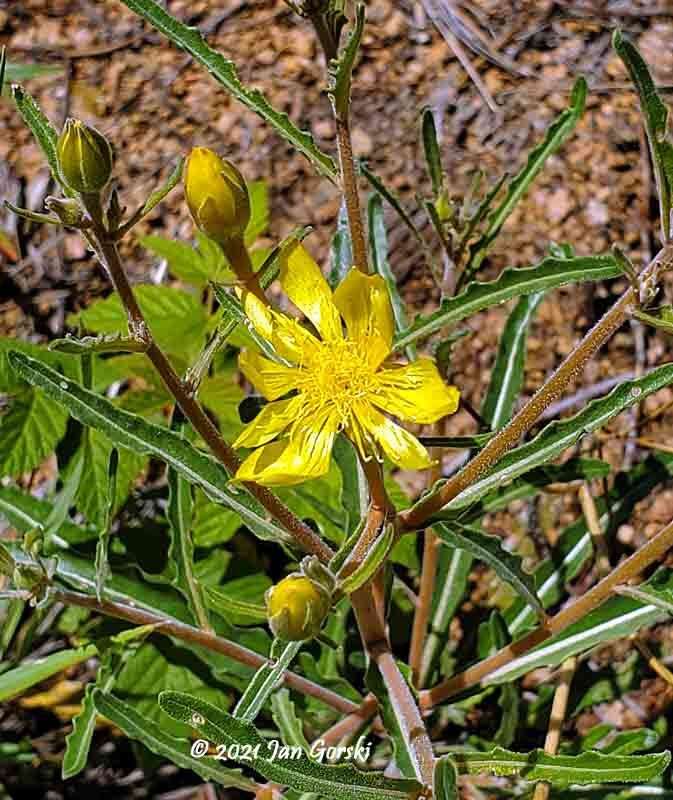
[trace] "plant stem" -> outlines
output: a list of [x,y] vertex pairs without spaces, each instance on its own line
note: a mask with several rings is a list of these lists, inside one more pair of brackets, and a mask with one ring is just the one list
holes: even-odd
[[258,275],[254,272],[251,259],[242,237],[235,237],[220,243],[221,247],[229,262],[234,273],[245,289],[258,298],[263,303],[268,305],[268,301],[260,284]]
[[422,693],[420,697],[421,707],[426,710],[456,694],[479,684],[493,672],[521,656],[548,638],[559,634],[597,608],[616,591],[619,586],[635,578],[660,559],[673,545],[673,520],[641,547],[586,593],[548,620],[546,626],[541,626],[470,668]]
[[[220,653],[255,670],[268,663],[268,659],[238,644],[208,632],[171,618],[167,618],[138,607],[107,600],[99,600],[86,594],[55,588],[50,593],[54,599],[67,605],[79,606],[107,616],[125,620],[137,625],[156,625],[160,632],[189,643],[201,646],[211,651]],[[288,671],[283,674],[283,682],[289,687],[306,695],[311,696],[340,711],[347,714],[357,713],[358,707],[355,703],[292,672]]]
[[424,546],[419,597],[419,601],[414,614],[409,656],[409,665],[412,671],[414,686],[419,688],[422,665],[423,652],[429,620],[431,613],[439,555],[440,541],[432,529],[427,528],[424,535]]
[[352,737],[356,732],[366,725],[369,721],[376,714],[378,707],[378,702],[373,694],[368,694],[355,712],[346,716],[322,734],[319,738],[326,746],[336,745],[344,739]]
[[[534,424],[545,409],[561,395],[571,379],[580,375],[586,364],[606,341],[621,326],[638,302],[634,288],[630,287],[586,335],[553,374],[510,422],[490,440],[484,448],[459,472],[438,490],[408,510],[400,512],[398,516],[401,530],[416,530],[423,527],[428,519],[483,475],[509,450],[517,444],[520,439]],[[667,244],[648,265],[639,276],[640,286],[644,287],[656,282],[661,271],[673,266],[673,245]]]
[[[127,313],[131,333],[147,343],[147,355],[185,416],[207,444],[213,453],[233,476],[241,463],[232,448],[227,444],[188,387],[177,374],[161,349],[154,340],[130,285],[121,261],[116,243],[109,239],[103,223],[100,207],[89,200],[87,207],[93,221],[93,235],[90,239],[100,260],[105,267]],[[251,482],[245,482],[244,486],[262,505],[291,535],[299,547],[310,554],[316,555],[326,564],[333,555],[333,551],[311,528],[300,520],[267,488]]]
[[347,116],[335,115],[337,142],[340,166],[342,189],[346,208],[351,239],[353,257],[356,268],[368,274],[369,269],[366,244],[356,175],[354,163],[349,120]]

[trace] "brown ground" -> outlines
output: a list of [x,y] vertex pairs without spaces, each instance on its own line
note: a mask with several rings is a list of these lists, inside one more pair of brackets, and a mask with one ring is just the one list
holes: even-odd
[[[412,204],[415,192],[428,192],[419,143],[419,112],[425,104],[441,110],[442,152],[456,195],[461,196],[475,167],[485,168],[491,182],[504,171],[515,172],[554,115],[564,107],[573,78],[584,73],[590,86],[587,112],[575,135],[553,159],[508,223],[484,274],[494,274],[505,265],[530,265],[545,254],[550,241],[571,242],[580,254],[603,252],[616,241],[638,265],[657,250],[655,209],[648,160],[645,156],[635,95],[624,88],[625,72],[610,48],[611,31],[618,24],[636,40],[661,84],[673,84],[673,3],[669,0],[543,0],[473,1],[473,9],[500,49],[531,77],[514,76],[480,59],[472,59],[501,107],[498,117],[488,110],[447,46],[415,3],[405,0],[370,0],[367,4],[368,25],[354,87],[354,143],[356,151]],[[67,77],[40,78],[29,85],[52,120],[59,125],[68,114],[82,117],[103,130],[115,144],[120,187],[126,203],[133,208],[170,168],[171,161],[195,144],[210,145],[238,163],[248,178],[264,178],[270,185],[273,206],[271,234],[275,239],[301,223],[316,227],[308,246],[326,264],[329,240],[339,201],[336,191],[253,114],[239,106],[182,53],[169,46],[115,0],[0,0],[0,43],[8,44],[10,60],[65,64]],[[301,126],[311,130],[321,148],[332,151],[334,130],[324,89],[324,68],[307,24],[296,18],[281,0],[255,2],[168,0],[169,11],[207,31],[211,41],[239,65],[242,79],[260,88]],[[19,244],[16,260],[0,254],[0,335],[43,336],[62,333],[64,313],[109,290],[77,236],[21,226],[0,210],[0,228]],[[529,341],[526,392],[534,390],[620,290],[619,280],[607,288],[582,287],[558,291],[543,303]],[[0,198],[38,208],[49,190],[44,163],[10,102],[0,99]],[[584,373],[586,383],[659,364],[671,357],[669,338],[627,325]],[[474,334],[457,345],[453,379],[475,406],[479,405],[507,309],[496,309],[472,322]],[[407,299],[420,310],[436,303],[437,293],[404,230],[392,214],[388,217],[394,264]],[[141,228],[189,240],[193,229],[178,189]],[[670,519],[671,491],[646,502],[620,537],[637,541]],[[624,457],[623,440],[614,438],[583,445],[618,466]],[[131,243],[126,251],[136,280],[146,280],[154,260]],[[648,430],[649,437],[673,444],[670,414]],[[552,532],[569,519],[567,502],[554,510]],[[665,391],[645,403],[648,411],[673,396]],[[458,415],[454,432],[471,431],[469,418]],[[624,414],[611,430],[627,430],[635,419]],[[494,530],[502,530],[506,520],[494,520]]]

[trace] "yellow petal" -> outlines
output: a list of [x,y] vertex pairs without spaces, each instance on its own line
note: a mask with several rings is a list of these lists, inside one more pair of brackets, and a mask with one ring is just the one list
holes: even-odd
[[334,294],[334,302],[345,321],[348,329],[349,337],[360,344],[370,363],[378,366],[390,352],[394,329],[394,319],[388,291],[384,279],[380,276],[367,276],[354,267],[337,288]]
[[267,400],[273,401],[297,387],[300,376],[299,368],[285,366],[272,361],[254,351],[247,350],[242,352],[239,357],[239,366],[244,375]]
[[257,416],[243,430],[233,444],[235,448],[243,447],[252,448],[266,444],[289,426],[296,418],[301,407],[305,402],[301,394],[287,399],[276,401],[265,406]]
[[[431,466],[433,462],[424,446],[413,435],[368,404],[360,404],[354,411],[355,417],[370,441],[375,440],[383,451],[393,463],[404,469],[423,469]],[[363,445],[369,450],[369,445]]]
[[377,374],[381,391],[370,398],[374,404],[397,417],[414,422],[425,424],[433,423],[445,416],[455,413],[458,407],[460,394],[457,388],[445,384],[440,375],[434,362],[427,358],[420,358],[416,361],[404,366],[382,369]]
[[280,281],[289,298],[306,316],[314,325],[326,342],[342,338],[341,319],[332,299],[332,293],[319,267],[310,255],[300,243],[296,243],[283,254],[280,261]]
[[296,320],[286,316],[272,309],[248,292],[243,292],[243,306],[247,316],[255,329],[259,334],[273,345],[280,356],[295,363],[302,363],[307,353],[311,352],[315,353],[320,347],[318,340]]
[[303,419],[294,426],[289,436],[256,449],[240,466],[235,476],[237,480],[252,481],[268,486],[289,486],[324,475],[329,469],[331,452],[337,429],[337,415],[332,413],[319,418]]

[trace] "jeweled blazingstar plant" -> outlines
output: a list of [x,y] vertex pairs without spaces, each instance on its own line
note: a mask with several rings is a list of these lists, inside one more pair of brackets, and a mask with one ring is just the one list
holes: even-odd
[[295,484],[327,473],[335,436],[342,430],[365,459],[386,457],[404,469],[425,469],[433,462],[420,441],[387,415],[418,424],[429,424],[457,411],[460,391],[444,383],[433,360],[425,357],[406,365],[389,360],[394,332],[394,318],[387,288],[381,276],[367,276],[354,267],[333,294],[319,268],[301,244],[297,244],[282,258],[280,281],[290,300],[305,314],[315,328],[314,334],[298,321],[268,307],[251,294],[244,298],[245,310],[258,333],[273,344],[281,360],[275,362],[253,350],[243,351],[238,362],[244,374],[269,402],[240,435],[233,446],[255,448],[238,469],[236,479],[253,481],[270,486]]

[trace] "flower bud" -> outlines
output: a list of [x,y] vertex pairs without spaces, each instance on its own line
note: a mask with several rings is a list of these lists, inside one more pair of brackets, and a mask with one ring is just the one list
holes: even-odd
[[102,190],[110,179],[112,168],[112,150],[107,138],[94,128],[78,120],[68,119],[58,140],[57,147],[58,164],[62,179],[69,188],[80,193],[96,193]]
[[45,200],[45,207],[59,218],[60,222],[64,225],[71,227],[79,227],[82,223],[84,219],[84,212],[78,200],[71,198],[60,198],[49,196]]
[[330,596],[319,584],[300,574],[292,574],[285,578],[269,590],[266,595],[266,601],[269,625],[275,636],[286,641],[301,641],[315,637],[319,633],[330,607]]
[[222,159],[210,149],[202,147],[193,148],[187,160],[184,176],[185,193],[190,212],[198,228],[209,237],[221,243],[234,238],[242,239],[245,230],[250,220],[251,212],[249,194],[244,178],[235,166],[229,161]]

